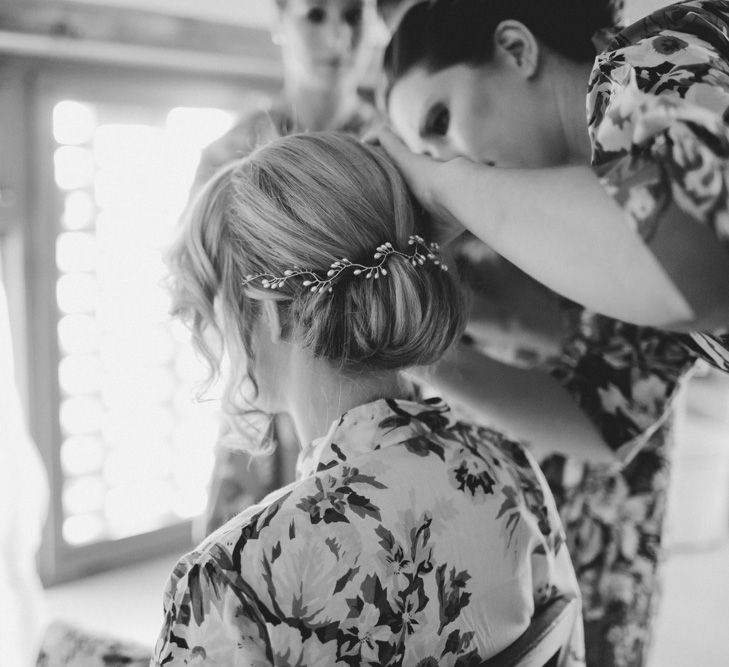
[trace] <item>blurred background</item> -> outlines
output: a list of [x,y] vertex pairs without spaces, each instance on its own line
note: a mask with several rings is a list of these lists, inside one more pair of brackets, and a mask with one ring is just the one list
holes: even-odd
[[[162,257],[186,200],[202,148],[230,128],[241,111],[264,105],[282,86],[278,52],[268,29],[274,13],[274,0],[2,0],[0,7],[0,262],[11,328],[0,344],[14,349],[15,380],[30,433],[47,471],[51,497],[37,562],[49,616],[150,645],[161,624],[161,593],[168,573],[178,556],[192,546],[191,523],[204,509],[218,426],[214,393],[196,401],[196,386],[204,371],[189,346],[186,331],[169,320]],[[671,517],[671,553],[654,665],[726,665],[721,639],[729,624],[729,378],[701,370],[687,388],[678,427],[677,478]],[[628,0],[628,16],[635,18],[664,3],[659,0]],[[7,432],[0,421],[0,449]]]

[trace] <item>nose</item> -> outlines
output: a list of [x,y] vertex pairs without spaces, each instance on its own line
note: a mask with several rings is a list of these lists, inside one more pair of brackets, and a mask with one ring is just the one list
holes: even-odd
[[328,17],[326,34],[325,35],[325,44],[328,50],[338,55],[343,55],[352,50],[353,42],[353,31],[351,27],[337,15]]

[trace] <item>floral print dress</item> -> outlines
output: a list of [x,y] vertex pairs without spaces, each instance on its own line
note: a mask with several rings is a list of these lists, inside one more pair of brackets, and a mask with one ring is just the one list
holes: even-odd
[[[542,312],[541,328],[528,332],[538,334],[542,345],[534,347],[535,335],[521,336],[521,324],[506,330],[514,342],[509,349],[503,349],[477,328],[469,330],[471,341],[483,354],[515,365],[537,368],[552,375],[587,415],[624,464],[620,467],[586,462],[584,457],[555,454],[540,462],[559,509],[582,594],[587,666],[592,667],[638,667],[645,664],[657,605],[660,601],[660,570],[667,496],[671,477],[672,429],[672,407],[685,378],[695,363],[695,355],[671,333],[624,323],[592,313],[535,283],[536,290],[525,300],[521,289],[506,293],[505,307],[516,301],[515,310],[523,314],[529,306]],[[489,288],[524,279],[503,267],[505,260],[498,258],[480,242],[473,241],[459,263],[467,258],[473,288],[492,297],[477,281],[482,275],[490,275]]]
[[[504,649],[526,629],[536,608],[559,595],[574,599],[579,593],[552,497],[539,470],[522,447],[494,430],[458,422],[440,398],[417,402],[384,399],[352,409],[333,424],[328,434],[303,450],[298,463],[299,479],[244,511],[213,534],[177,564],[164,595],[165,622],[155,650],[153,665],[257,666],[264,665],[408,665],[424,667],[474,665]],[[581,621],[578,617],[562,665],[582,665]]]
[[[671,465],[671,408],[682,383],[698,358],[729,371],[727,330],[681,336],[618,322],[567,303],[565,310],[570,332],[558,358],[545,366],[572,395],[626,464],[620,472],[555,456],[541,464],[558,503],[583,596],[587,664],[592,667],[638,667],[646,663],[661,586],[660,573],[665,512]],[[669,224],[673,206],[713,232],[719,245],[729,249],[729,2],[695,0],[668,6],[626,28],[612,33],[591,72],[587,100],[588,127],[593,148],[592,164],[604,187],[626,212],[626,220],[648,241],[661,224]]]

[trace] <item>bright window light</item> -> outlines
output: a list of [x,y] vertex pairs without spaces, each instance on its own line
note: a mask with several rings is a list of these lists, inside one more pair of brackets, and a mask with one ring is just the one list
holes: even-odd
[[232,127],[236,119],[236,115],[216,108],[188,108],[178,107],[170,110],[167,116],[166,130],[170,136],[184,140],[182,143],[200,150],[220,137]]
[[106,496],[105,509],[105,517],[110,534],[115,537],[120,538],[156,529],[162,526],[169,521],[172,507],[172,490],[170,486],[162,483],[151,485],[146,480],[120,486],[110,489]]
[[96,280],[93,275],[85,273],[61,275],[57,283],[57,303],[60,311],[66,314],[87,313],[95,310],[99,297]]
[[65,433],[69,435],[84,435],[96,433],[100,426],[103,411],[102,406],[99,400],[88,396],[75,396],[62,401],[60,408],[60,419],[61,425]]
[[101,381],[100,363],[97,356],[89,355],[72,355],[62,358],[59,364],[59,383],[62,391],[69,395],[93,394],[99,392]]
[[63,491],[62,499],[65,512],[71,515],[93,513],[99,511],[103,508],[106,492],[106,488],[102,481],[96,476],[89,475],[70,480],[67,482]]
[[93,143],[93,153],[99,169],[110,169],[122,173],[128,177],[135,177],[135,172],[152,173],[160,160],[159,151],[163,130],[150,124],[140,124],[104,123],[95,128]]
[[58,235],[56,242],[56,260],[59,270],[63,272],[88,272],[94,270],[98,257],[96,246],[96,240],[93,234],[82,232],[65,232]]
[[61,146],[54,151],[55,181],[60,190],[74,190],[87,187],[93,182],[95,170],[93,155],[89,149],[73,146]]
[[68,516],[64,519],[62,529],[62,534],[65,541],[72,546],[79,546],[85,544],[99,541],[105,538],[105,524],[100,515],[86,514],[88,515],[74,515]]
[[191,450],[183,449],[175,449],[180,455],[174,456],[171,464],[172,474],[175,485],[182,489],[189,488],[204,488],[205,483],[209,480],[213,461],[213,448],[203,449],[199,447]]
[[112,486],[127,485],[142,481],[146,481],[153,485],[165,480],[169,475],[171,463],[171,452],[169,446],[149,445],[146,440],[138,441],[127,448],[116,447],[106,459],[103,472],[105,482]]
[[86,143],[92,138],[96,125],[96,120],[93,108],[86,104],[69,100],[65,100],[56,104],[53,109],[53,134],[57,143],[61,144],[76,145]]
[[[189,518],[204,510],[219,425],[219,400],[195,401],[196,384],[205,377],[205,366],[192,350],[189,333],[179,322],[169,319],[170,299],[163,283],[168,273],[162,256],[176,233],[202,147],[228,130],[237,116],[223,109],[189,108],[160,109],[129,105],[100,105],[66,99],[54,107],[55,177],[64,199],[56,245],[59,360],[58,377],[63,397],[59,416],[64,438],[60,454],[65,477],[63,538],[72,545],[139,534]],[[217,387],[209,397],[221,394]]]
[[175,514],[183,519],[188,519],[200,515],[205,510],[207,499],[207,495],[203,489],[199,487],[193,487],[185,486],[174,494],[173,503],[172,507]]
[[124,402],[115,404],[107,409],[102,418],[101,424],[102,436],[105,442],[113,448],[131,450],[138,443],[144,443],[145,447],[154,447],[156,443],[166,445],[174,426],[174,416],[167,406],[146,406],[128,396]]
[[67,476],[77,476],[96,472],[101,469],[106,455],[104,443],[98,437],[82,436],[72,436],[62,443],[60,454],[63,471]]
[[98,350],[101,335],[96,319],[90,315],[82,314],[69,314],[61,318],[58,323],[58,335],[61,352],[68,355],[91,353]]
[[61,222],[64,227],[69,230],[85,230],[93,223],[95,210],[94,203],[89,193],[83,190],[74,190],[66,194],[64,204],[64,210],[61,218]]

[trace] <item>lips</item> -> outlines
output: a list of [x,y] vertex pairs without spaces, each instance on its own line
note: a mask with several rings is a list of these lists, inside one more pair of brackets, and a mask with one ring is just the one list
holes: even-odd
[[330,69],[343,69],[349,67],[350,63],[349,60],[342,58],[333,58],[322,59],[319,64]]

